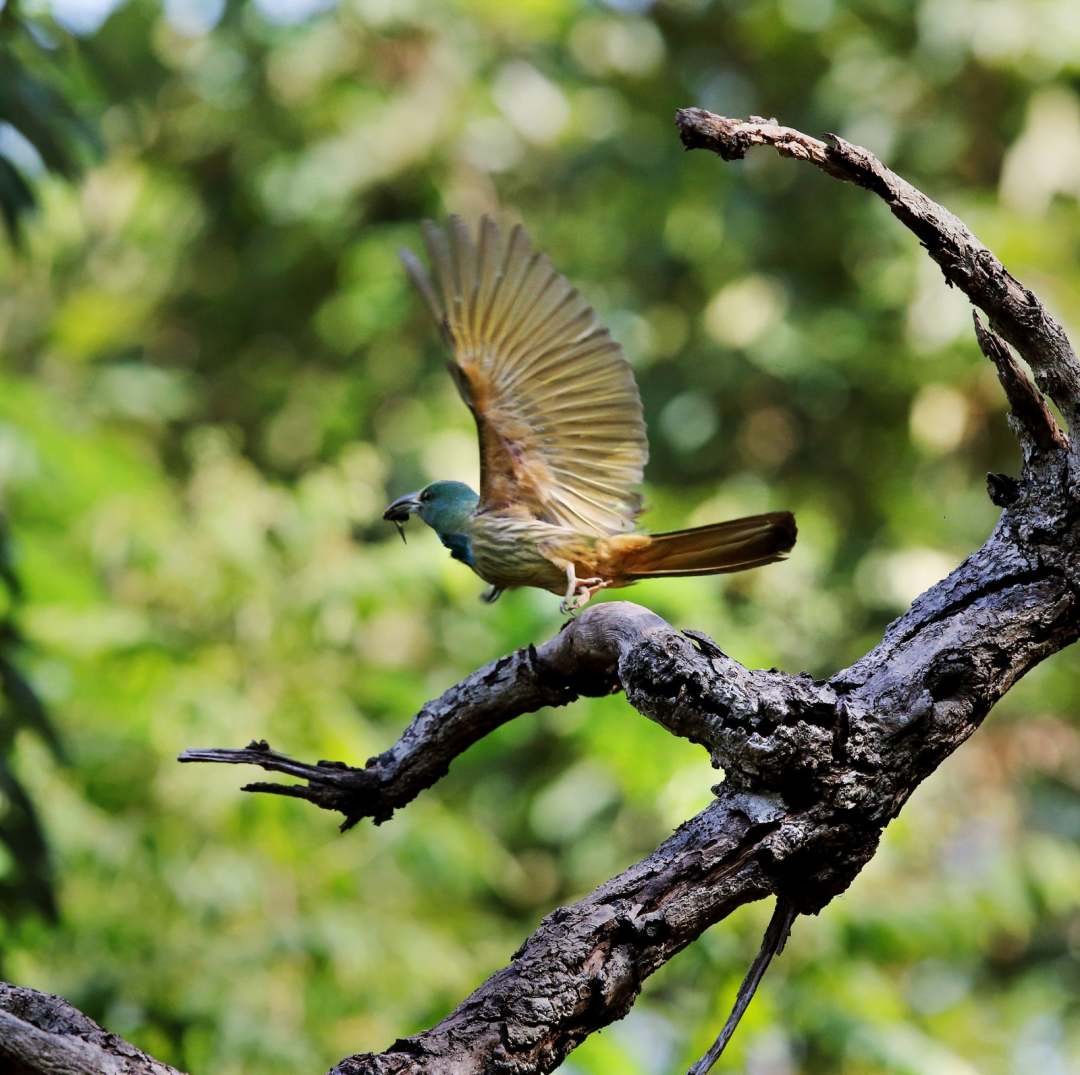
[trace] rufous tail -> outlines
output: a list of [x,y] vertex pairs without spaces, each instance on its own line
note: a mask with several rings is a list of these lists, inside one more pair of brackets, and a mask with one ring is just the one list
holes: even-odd
[[797,532],[794,516],[789,512],[774,512],[678,531],[653,535],[649,544],[628,552],[623,561],[624,578],[631,579],[670,576],[693,576],[742,571],[784,559],[795,543]]

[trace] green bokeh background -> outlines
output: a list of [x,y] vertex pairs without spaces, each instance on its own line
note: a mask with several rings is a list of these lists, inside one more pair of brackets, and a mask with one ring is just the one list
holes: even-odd
[[[832,130],[867,146],[962,217],[1080,335],[1080,10],[1074,0],[820,0],[622,2],[354,0],[322,7],[301,0],[78,3],[24,8],[73,32],[73,49],[33,61],[98,130],[103,150],[76,184],[43,174],[26,146],[3,136],[42,200],[17,249],[0,249],[0,490],[23,583],[24,670],[50,707],[70,758],[62,765],[31,735],[17,741],[17,770],[38,806],[54,853],[60,922],[29,915],[0,924],[5,976],[58,994],[166,1061],[196,1073],[308,1073],[432,1024],[503,963],[543,915],[636,860],[706,802],[715,776],[703,754],[609,697],[519,719],[469,751],[441,783],[384,826],[338,835],[333,818],[297,802],[240,795],[240,771],[176,765],[179,750],[263,738],[294,756],[360,761],[387,746],[421,704],[482,663],[558,629],[557,598],[526,591],[482,607],[479,582],[415,525],[405,548],[379,516],[388,499],[438,476],[476,481],[473,429],[444,372],[437,338],[396,261],[425,216],[493,210],[521,220],[606,319],[638,372],[651,439],[645,524],[658,530],[779,507],[798,513],[800,542],[788,563],[736,578],[645,583],[632,594],[676,624],[706,631],[746,664],[830,673],[861,654],[910,600],[985,538],[996,519],[982,476],[1019,464],[992,369],[976,352],[967,306],[886,210],[867,194],[765,154],[736,165],[682,151],[671,119],[677,106],[769,115],[812,132]],[[1032,673],[914,798],[852,889],[817,918],[800,922],[733,1042],[724,1069],[763,1075],[1080,1072],[1080,677],[1068,650]],[[668,1075],[700,1055],[722,1022],[770,910],[760,904],[716,928],[649,981],[631,1015],[578,1048],[561,1069],[581,1075]]]

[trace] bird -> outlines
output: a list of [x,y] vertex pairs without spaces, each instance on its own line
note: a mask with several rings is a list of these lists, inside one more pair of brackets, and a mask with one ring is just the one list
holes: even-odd
[[521,224],[506,233],[486,214],[473,234],[463,219],[452,215],[443,228],[428,220],[421,225],[431,271],[409,250],[399,252],[406,271],[433,316],[451,355],[447,367],[477,426],[480,458],[480,492],[459,481],[440,480],[393,500],[383,513],[405,539],[404,523],[414,514],[435,531],[443,546],[490,585],[482,598],[491,603],[507,590],[531,585],[561,596],[560,611],[572,615],[603,589],[624,587],[649,578],[710,575],[745,570],[783,560],[796,542],[796,524],[791,512],[777,511],[666,533],[646,534],[636,528],[643,504],[639,489],[649,453],[641,398],[629,361],[583,297],[533,244]]

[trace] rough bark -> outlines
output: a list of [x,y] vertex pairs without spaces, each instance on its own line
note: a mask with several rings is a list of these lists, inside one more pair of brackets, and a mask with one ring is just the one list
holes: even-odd
[[959,219],[881,163],[871,152],[830,133],[825,142],[761,117],[751,117],[745,121],[718,116],[702,109],[690,108],[678,111],[676,121],[686,149],[703,148],[715,152],[727,161],[742,159],[752,146],[769,145],[782,155],[809,162],[832,177],[862,186],[881,198],[901,223],[915,234],[942,271],[947,283],[958,288],[990,318],[991,324],[1031,367],[1041,390],[1058,405],[1073,430],[1080,415],[1080,365],[1062,326],[1054,319],[1033,292],[1021,285]]
[[[740,904],[774,895],[799,914],[816,913],[848,885],[874,853],[882,830],[928,775],[977,728],[993,705],[1027,670],[1080,635],[1080,465],[1076,419],[1080,412],[1080,366],[1060,325],[957,219],[883,166],[867,151],[832,137],[829,144],[757,117],[743,123],[691,108],[677,114],[683,142],[737,160],[752,146],[764,144],[874,192],[917,237],[946,274],[991,321],[988,328],[975,319],[979,345],[999,372],[1023,454],[1020,476],[991,475],[988,489],[1003,511],[989,539],[946,578],[919,597],[866,656],[826,680],[746,669],[701,634],[681,632],[636,604],[612,602],[589,608],[550,641],[493,662],[424,707],[395,745],[362,768],[296,762],[258,742],[243,750],[189,750],[181,760],[248,763],[303,779],[304,784],[248,784],[248,790],[287,794],[344,814],[346,828],[365,816],[381,822],[442,776],[454,758],[499,724],[539,708],[621,688],[634,709],[704,748],[725,775],[713,802],[650,855],[575,904],[551,912],[510,961],[436,1026],[377,1053],[348,1056],[333,1069],[340,1075],[527,1073],[552,1071],[585,1036],[627,1013],[647,976]],[[1045,404],[1044,391],[1072,424],[1067,437]],[[1011,343],[1035,374],[1034,386],[1007,346]]]
[[34,990],[0,983],[0,1070],[7,1075],[181,1075],[175,1069],[157,1061],[114,1034],[110,1033],[61,998]]

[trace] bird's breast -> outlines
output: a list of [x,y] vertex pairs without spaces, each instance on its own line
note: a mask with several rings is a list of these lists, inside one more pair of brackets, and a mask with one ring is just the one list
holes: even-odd
[[[551,557],[561,558],[556,550],[572,545],[580,545],[584,539],[572,531],[535,520],[490,514],[473,516],[470,529],[470,542],[473,558],[473,568],[485,581],[502,588],[534,585],[560,594],[566,587],[565,571],[554,563]],[[566,559],[577,559],[572,552]]]

